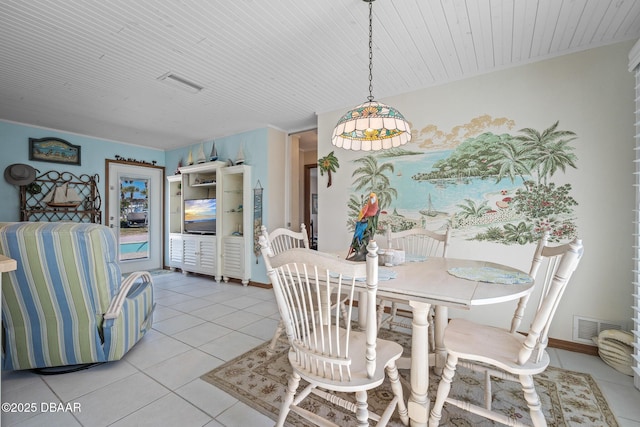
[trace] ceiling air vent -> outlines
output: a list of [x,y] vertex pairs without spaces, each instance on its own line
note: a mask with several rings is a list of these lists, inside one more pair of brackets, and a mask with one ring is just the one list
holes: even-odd
[[203,87],[186,79],[171,72],[169,72],[157,78],[160,81],[179,89],[195,94],[201,91]]

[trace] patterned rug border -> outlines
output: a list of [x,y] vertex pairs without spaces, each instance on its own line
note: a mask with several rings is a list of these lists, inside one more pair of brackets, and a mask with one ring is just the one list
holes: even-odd
[[[216,374],[221,371],[226,370],[231,366],[236,364],[250,353],[259,353],[263,352],[266,356],[266,349],[270,346],[270,341],[267,341],[213,369],[207,373],[202,375],[200,379],[224,391],[245,404],[257,410],[264,415],[277,422],[277,413],[274,413],[272,405],[263,400],[255,400],[252,395],[248,394],[243,390],[228,382],[218,382]],[[279,357],[277,350],[271,358]],[[289,418],[284,425],[291,426]],[[294,413],[290,413],[293,418],[298,415]]]
[[[547,418],[548,425],[558,427],[580,425],[618,427],[619,425],[604,396],[593,377],[587,373],[573,371],[549,366],[546,371],[535,377],[537,385],[545,381],[545,389],[554,394],[558,400],[560,395],[571,393],[578,387],[588,388],[591,392],[598,410],[602,416],[602,420],[591,417],[584,411],[579,410],[589,408],[583,402],[571,401],[577,408],[579,412],[573,411],[569,408],[563,407],[564,412],[551,414],[552,420]],[[279,405],[263,399],[256,399],[255,395],[239,387],[230,380],[237,375],[243,374],[245,369],[229,370],[233,366],[253,355],[266,359],[266,350],[270,343],[266,342],[226,362],[200,377],[204,381],[224,391],[273,420],[277,420]],[[451,419],[449,424],[443,417],[441,426],[471,426],[478,427],[486,425],[501,425],[482,418],[482,422],[472,422],[459,418]],[[281,337],[274,354],[262,363],[268,367],[267,360],[274,361],[282,355],[289,347],[285,337]],[[285,424],[292,427],[296,427],[309,424],[295,413],[290,412]],[[556,387],[558,383],[548,378],[562,376],[569,382],[560,387]],[[429,395],[432,402],[433,394],[437,385],[431,379]],[[269,393],[274,391],[273,386],[267,384],[264,389]],[[226,375],[221,378],[216,374],[224,371]],[[286,381],[278,383],[284,388]],[[279,397],[275,399],[279,404],[282,392]],[[405,400],[409,394],[405,389]],[[597,420],[605,423],[595,424]],[[249,374],[250,379],[255,374]],[[250,362],[249,367],[255,366]]]

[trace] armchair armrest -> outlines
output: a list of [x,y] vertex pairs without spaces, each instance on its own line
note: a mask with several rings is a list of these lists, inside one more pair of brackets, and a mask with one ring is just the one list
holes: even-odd
[[152,283],[151,275],[145,271],[138,271],[130,274],[122,283],[119,292],[111,302],[109,307],[103,317],[105,320],[117,318],[120,314],[123,305],[128,293],[134,284],[140,279],[144,284],[148,284]]

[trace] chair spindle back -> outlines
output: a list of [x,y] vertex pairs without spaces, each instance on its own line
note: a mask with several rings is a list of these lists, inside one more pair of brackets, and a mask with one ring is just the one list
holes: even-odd
[[269,233],[264,225],[261,228],[261,232],[267,239],[270,244],[273,255],[278,254],[287,250],[295,248],[309,248],[309,238],[304,224],[301,224],[301,232],[295,232],[291,230],[283,228],[278,228]]
[[405,251],[406,255],[427,256],[439,256],[446,257],[449,246],[450,232],[448,227],[444,233],[439,233],[422,228],[415,228],[398,232],[392,232],[390,228],[387,229],[387,247],[391,249],[397,249]]
[[[268,275],[272,283],[281,317],[285,324],[286,333],[292,349],[296,355],[295,359],[298,369],[336,381],[350,381],[352,363],[350,352],[350,345],[367,345],[367,371],[370,376],[375,372],[375,349],[377,330],[375,320],[375,304],[378,278],[377,245],[373,241],[369,243],[366,263],[357,263],[344,260],[336,256],[304,248],[294,248],[273,256],[263,234],[260,241]],[[351,343],[351,319],[356,282],[366,281],[367,291],[367,322],[366,343]],[[343,293],[349,295],[348,316],[345,329],[339,326],[340,310],[337,305],[331,306],[330,296],[332,292]]]
[[583,254],[583,245],[581,240],[576,238],[570,243],[552,247],[546,245],[547,240],[544,236],[536,251],[530,272],[534,278],[544,258],[548,260],[544,278],[541,286],[540,297],[534,317],[518,357],[518,362],[522,364],[529,360],[533,352],[536,351],[535,360],[540,360],[548,343],[548,331],[557,308],[566,289],[567,284],[578,265]]

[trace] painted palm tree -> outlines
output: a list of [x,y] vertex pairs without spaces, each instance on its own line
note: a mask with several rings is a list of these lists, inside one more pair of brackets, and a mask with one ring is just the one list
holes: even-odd
[[462,204],[456,205],[463,211],[459,214],[464,218],[471,218],[480,217],[490,210],[487,200],[478,205],[474,200],[466,198],[465,200],[466,204]]
[[354,183],[356,192],[364,189],[368,192],[372,192],[377,193],[380,209],[384,209],[390,205],[393,199],[397,197],[397,190],[391,187],[389,178],[386,173],[394,174],[394,166],[390,163],[384,163],[379,165],[376,158],[371,154],[353,161],[361,165],[352,172],[352,177],[356,177]]
[[528,165],[533,160],[528,151],[518,147],[518,145],[513,140],[505,143],[499,152],[500,154],[500,158],[491,163],[498,168],[498,175],[496,179],[496,183],[507,176],[513,184],[516,176],[520,176],[524,183],[525,179],[524,175],[530,175],[530,171]]
[[351,194],[348,201],[347,206],[349,212],[347,222],[347,229],[350,231],[354,231],[355,225],[353,218],[357,217],[361,208],[364,203],[364,195],[359,198],[354,194]]
[[558,141],[548,144],[545,151],[541,153],[537,160],[540,165],[540,169],[543,177],[543,184],[548,185],[548,179],[559,169],[565,172],[567,166],[572,166],[575,170],[577,157],[571,152],[574,148],[568,145],[571,140],[576,138],[570,138],[572,139]]
[[531,128],[526,128],[519,131],[525,134],[515,138],[522,142],[532,161],[531,170],[535,170],[537,174],[537,183],[546,185],[550,177],[559,169],[563,171],[569,166],[576,168],[575,162],[577,158],[571,151],[575,149],[567,144],[577,138],[576,134],[571,131],[556,130],[560,122],[556,122],[541,133]]
[[339,165],[338,159],[335,156],[333,151],[328,154],[328,155],[324,157],[319,159],[318,164],[320,171],[322,177],[326,171],[328,178],[327,187],[330,187],[332,184],[332,172],[336,172]]

